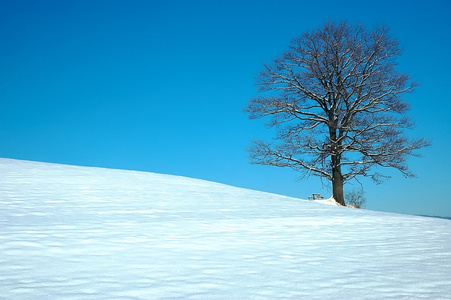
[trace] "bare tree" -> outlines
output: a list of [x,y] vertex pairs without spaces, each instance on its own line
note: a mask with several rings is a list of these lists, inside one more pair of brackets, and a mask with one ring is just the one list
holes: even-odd
[[355,189],[345,193],[345,197],[348,207],[349,205],[356,208],[363,208],[365,205],[366,201],[365,192],[361,189]]
[[343,184],[359,176],[368,176],[378,183],[386,177],[376,172],[376,166],[396,168],[406,177],[413,176],[405,162],[408,156],[416,156],[415,150],[429,145],[424,139],[409,139],[404,134],[405,130],[413,125],[405,115],[410,106],[402,100],[402,94],[413,91],[416,85],[407,75],[398,73],[395,69],[397,57],[401,54],[398,42],[389,36],[387,27],[382,26],[369,30],[360,25],[353,26],[345,22],[337,23],[326,21],[321,29],[306,33],[292,40],[288,51],[265,67],[258,79],[259,97],[251,99],[246,110],[251,119],[271,117],[268,125],[277,129],[277,134],[272,144],[258,140],[254,141],[250,149],[251,162],[257,164],[289,167],[306,175],[316,175],[331,181],[334,199],[344,206]]

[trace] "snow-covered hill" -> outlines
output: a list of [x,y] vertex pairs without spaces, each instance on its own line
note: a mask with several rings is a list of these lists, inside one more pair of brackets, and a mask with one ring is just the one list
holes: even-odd
[[451,221],[439,219],[375,212],[332,206],[199,180],[167,175],[130,171],[70,166],[5,159],[0,160],[0,299],[159,299],[163,298],[198,299],[409,299],[416,298],[451,299]]

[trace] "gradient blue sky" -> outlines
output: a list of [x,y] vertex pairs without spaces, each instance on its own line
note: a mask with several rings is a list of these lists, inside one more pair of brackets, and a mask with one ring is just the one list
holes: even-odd
[[[410,73],[420,84],[415,93],[405,96],[412,106],[411,115],[416,124],[412,135],[424,136],[432,140],[433,146],[422,151],[423,158],[411,158],[409,164],[418,177],[414,179],[405,179],[394,171],[386,170],[393,178],[380,186],[363,179],[369,209],[406,213],[451,216],[450,176],[451,98],[450,87],[451,1],[159,1],[126,1],[2,0],[0,6],[0,157],[82,165],[140,170],[180,175],[220,182],[237,186],[304,198],[315,191],[330,197],[331,192],[315,176],[299,182],[297,174],[287,169],[250,165],[246,150],[251,138],[270,138],[271,134],[259,121],[250,121],[242,110],[256,93],[255,78],[265,62],[269,62],[284,51],[292,38],[310,29],[318,28],[328,19],[362,23],[370,27],[380,23],[390,26],[392,35],[400,41],[404,53],[400,60],[399,71]],[[360,186],[346,186],[351,190]]]

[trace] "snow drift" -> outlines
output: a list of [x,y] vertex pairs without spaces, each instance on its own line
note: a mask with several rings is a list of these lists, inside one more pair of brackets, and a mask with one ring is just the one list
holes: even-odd
[[0,159],[0,299],[154,299],[169,298],[278,299],[282,298],[305,299],[373,299],[451,298],[451,221],[438,219],[368,211],[326,205],[189,178],[140,172],[52,164],[4,159]]

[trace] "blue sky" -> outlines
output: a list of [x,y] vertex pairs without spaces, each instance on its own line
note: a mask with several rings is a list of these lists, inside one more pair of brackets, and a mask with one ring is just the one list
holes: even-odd
[[[448,186],[451,182],[449,153],[451,128],[448,117],[451,112],[450,79],[451,22],[448,15],[451,10],[451,1],[236,1],[33,1],[0,1],[0,153],[2,157],[71,164],[140,170],[180,175],[210,180],[237,186],[304,198],[316,191],[328,196],[332,193],[315,176],[299,182],[297,174],[287,169],[250,165],[246,149],[252,138],[271,138],[271,132],[259,121],[250,121],[242,110],[256,93],[255,78],[265,64],[285,51],[291,39],[308,30],[320,27],[324,20],[345,20],[366,25],[387,24],[404,49],[398,69],[409,74],[421,84],[414,93],[406,96],[412,107],[410,114],[416,125],[410,135],[428,137],[434,144],[421,152],[423,158],[411,158],[409,164],[418,177],[413,179],[405,179],[394,171],[386,170],[392,179],[379,186],[363,179],[369,209],[406,213],[451,216],[451,204]],[[348,189],[360,188],[356,185],[344,187]]]

